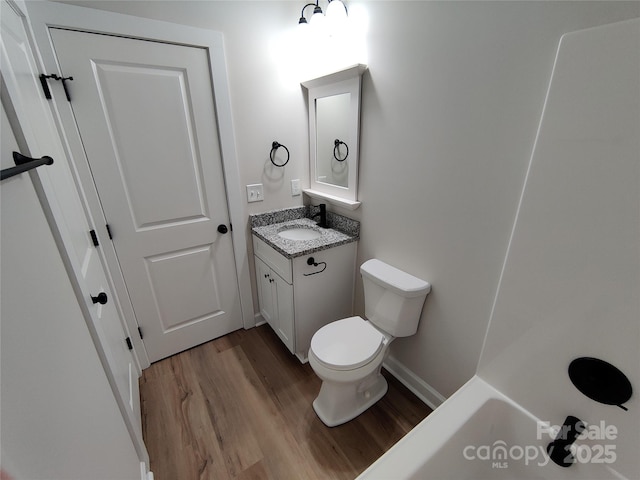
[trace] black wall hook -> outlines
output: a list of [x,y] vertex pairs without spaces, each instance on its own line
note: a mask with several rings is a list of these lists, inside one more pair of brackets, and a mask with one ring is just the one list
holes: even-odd
[[[283,167],[288,163],[290,158],[290,154],[288,148],[284,145],[283,145],[276,141],[275,141],[273,142],[272,143],[272,148],[270,152],[270,159],[272,164],[277,167]],[[283,147],[286,151],[287,155],[287,158],[285,162],[281,164],[276,163],[274,158],[277,151],[279,147]]]

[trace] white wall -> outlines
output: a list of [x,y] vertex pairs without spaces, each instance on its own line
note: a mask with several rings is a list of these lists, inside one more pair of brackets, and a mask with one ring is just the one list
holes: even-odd
[[[599,439],[596,444],[613,446],[615,460],[611,466],[628,478],[637,478],[640,473],[640,399],[637,392],[640,387],[640,199],[640,91],[638,82],[640,69],[640,19],[568,34],[562,40],[518,216],[478,374],[543,420],[560,426],[569,413],[592,425],[606,424],[617,429],[617,438]],[[578,391],[571,383],[567,370],[572,360],[584,356],[598,358],[613,364],[628,376],[635,393],[625,405],[629,411],[595,402]]]
[[391,353],[444,396],[449,395],[475,372],[508,240],[542,108],[560,34],[593,24],[605,23],[628,14],[623,4],[572,3],[486,2],[430,2],[404,3],[402,10],[393,2],[370,4],[369,72],[371,80],[364,85],[361,162],[362,237],[359,254],[361,260],[376,256],[433,283],[417,336],[395,342]]
[[[417,336],[396,340],[391,351],[397,359],[443,396],[448,396],[475,372],[541,111],[559,38],[567,32],[640,15],[638,2],[573,2],[347,1],[350,10],[363,9],[368,19],[365,62],[370,66],[363,79],[360,188],[361,209],[345,213],[362,221],[359,262],[375,256],[433,283]],[[298,20],[304,1],[244,2],[207,1],[119,2],[94,1],[84,5],[222,31],[225,39],[235,130],[242,182],[265,184],[265,201],[246,205],[249,213],[301,204],[302,198],[290,196],[289,179],[308,177],[307,112],[303,92],[290,70],[291,61],[278,49]],[[284,170],[271,169],[267,155],[274,139],[291,149],[291,161]],[[357,313],[363,313],[362,284],[357,281]]]

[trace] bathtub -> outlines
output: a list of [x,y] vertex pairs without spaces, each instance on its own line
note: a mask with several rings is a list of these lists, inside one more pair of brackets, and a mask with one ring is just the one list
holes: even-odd
[[552,462],[546,453],[546,447],[556,436],[558,427],[541,421],[480,378],[475,376],[359,476],[357,480],[389,479],[454,480],[551,479],[555,480],[572,479],[625,479],[610,467],[615,463],[615,451],[605,450],[603,446],[576,442],[576,463],[565,469]]

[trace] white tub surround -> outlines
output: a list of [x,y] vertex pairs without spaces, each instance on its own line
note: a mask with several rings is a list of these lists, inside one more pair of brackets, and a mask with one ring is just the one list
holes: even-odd
[[[579,462],[569,468],[558,467],[546,455],[547,446],[557,435],[559,427],[536,417],[479,377],[474,376],[471,380],[397,443],[391,450],[359,476],[358,480],[381,479],[421,479],[458,480],[466,479],[481,480],[548,479],[559,480],[610,479],[623,478],[613,469],[612,456],[604,450],[599,463]],[[593,458],[594,442],[578,440],[576,453],[581,458]],[[592,435],[598,435],[594,427]]]

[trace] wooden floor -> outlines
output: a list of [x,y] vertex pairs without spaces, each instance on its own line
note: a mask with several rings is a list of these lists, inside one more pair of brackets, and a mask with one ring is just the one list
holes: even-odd
[[154,364],[143,372],[141,387],[143,431],[155,480],[244,479],[353,479],[432,411],[388,373],[389,391],[382,400],[354,420],[338,427],[328,428],[316,416],[311,405],[319,390],[320,382],[308,364],[302,365],[284,346],[266,324],[247,331],[241,330]]

